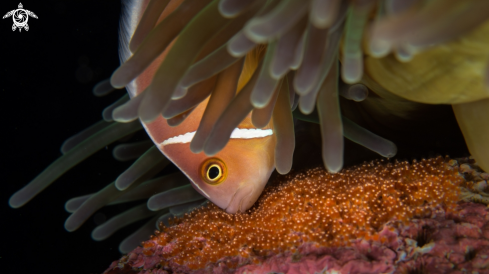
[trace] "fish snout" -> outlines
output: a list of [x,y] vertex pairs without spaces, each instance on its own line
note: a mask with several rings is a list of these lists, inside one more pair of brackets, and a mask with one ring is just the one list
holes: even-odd
[[239,188],[235,193],[228,205],[225,209],[227,213],[233,214],[239,211],[244,212],[252,206],[256,201],[260,195],[261,192],[257,193],[257,190],[253,185],[249,184]]

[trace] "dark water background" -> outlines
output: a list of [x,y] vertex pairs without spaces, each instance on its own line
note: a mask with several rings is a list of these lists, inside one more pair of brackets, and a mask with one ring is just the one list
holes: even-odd
[[[119,0],[103,1],[88,0],[52,1],[22,1],[24,8],[35,13],[39,19],[29,18],[29,31],[11,31],[12,18],[0,19],[0,110],[3,123],[1,131],[0,220],[0,273],[101,273],[114,260],[119,258],[118,243],[138,227],[141,222],[119,232],[106,241],[94,243],[89,234],[97,225],[93,216],[77,232],[69,233],[63,228],[64,222],[69,215],[64,209],[64,202],[70,198],[96,191],[112,181],[128,164],[121,164],[111,158],[111,149],[101,151],[63,176],[22,208],[14,210],[8,206],[8,198],[61,155],[59,148],[64,140],[84,128],[100,120],[103,108],[123,95],[123,91],[103,98],[95,98],[90,91],[97,82],[109,77],[119,63],[117,49],[119,18],[121,5]],[[17,8],[19,0],[1,0],[0,13],[2,17],[9,11]],[[120,212],[118,205],[101,210],[96,220],[108,218]]]

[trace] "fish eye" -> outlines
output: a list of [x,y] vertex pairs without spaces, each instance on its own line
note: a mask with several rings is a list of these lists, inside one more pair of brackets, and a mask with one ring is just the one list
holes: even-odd
[[214,158],[210,158],[205,161],[201,166],[201,178],[208,184],[213,185],[217,185],[223,182],[227,176],[227,170],[225,164],[220,159]]
[[221,175],[222,177],[222,171],[219,165],[213,164],[215,165],[210,166],[207,171],[207,179],[213,180],[217,180]]

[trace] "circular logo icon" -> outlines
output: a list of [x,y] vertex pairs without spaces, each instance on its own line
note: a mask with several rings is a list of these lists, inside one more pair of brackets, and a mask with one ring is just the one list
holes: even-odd
[[24,26],[27,22],[28,18],[27,19],[28,15],[26,11],[22,9],[16,9],[13,16],[14,17],[13,20],[15,21],[16,25],[20,27],[20,26]]

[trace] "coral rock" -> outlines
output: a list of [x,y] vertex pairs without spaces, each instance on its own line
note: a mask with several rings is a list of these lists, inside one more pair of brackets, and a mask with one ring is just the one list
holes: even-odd
[[170,227],[161,227],[161,231],[123,258],[112,263],[105,273],[341,273],[438,273],[460,273],[464,271],[476,271],[483,273],[485,267],[489,266],[489,241],[485,235],[489,235],[489,213],[484,205],[470,203],[459,203],[460,186],[467,181],[456,162],[440,157],[411,164],[404,162],[391,163],[378,161],[343,170],[336,174],[329,174],[322,167],[282,176],[277,176],[252,208],[243,213],[229,214],[211,204],[195,210],[181,218],[175,219]]

